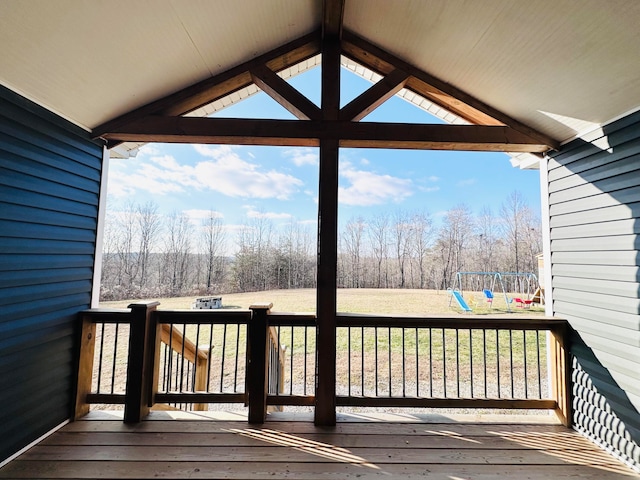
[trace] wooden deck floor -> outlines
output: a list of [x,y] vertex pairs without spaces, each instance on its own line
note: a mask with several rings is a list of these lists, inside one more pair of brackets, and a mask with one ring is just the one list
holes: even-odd
[[314,427],[308,415],[272,414],[264,426],[250,426],[242,416],[153,412],[147,420],[135,426],[124,425],[118,412],[94,412],[84,419],[66,426],[1,469],[0,478],[16,478],[131,479],[135,478],[192,479],[261,479],[284,478],[317,479],[421,478],[454,480],[467,479],[631,479],[639,476],[575,432],[538,417],[528,419],[526,424],[509,416],[496,421],[459,421],[461,417],[397,415],[341,415],[335,428]]

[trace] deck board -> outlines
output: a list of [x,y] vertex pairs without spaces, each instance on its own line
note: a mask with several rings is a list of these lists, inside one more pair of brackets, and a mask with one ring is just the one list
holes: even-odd
[[61,479],[137,479],[141,478],[252,479],[279,478],[317,479],[380,478],[480,479],[493,480],[511,478],[539,480],[558,479],[640,479],[638,475],[573,431],[539,418],[499,419],[469,422],[463,419],[423,416],[340,416],[337,427],[315,427],[308,416],[275,414],[262,426],[251,425],[237,416],[219,417],[197,414],[153,412],[147,420],[135,425],[124,425],[118,413],[95,412],[83,420],[67,425],[1,469],[0,478]]

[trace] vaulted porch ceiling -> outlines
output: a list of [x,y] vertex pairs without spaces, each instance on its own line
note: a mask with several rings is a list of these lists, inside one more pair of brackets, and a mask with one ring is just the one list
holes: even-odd
[[[162,98],[96,127],[93,135],[108,140],[111,147],[125,141],[297,146],[319,146],[322,140],[336,141],[338,146],[353,147],[432,149],[519,152],[541,153],[560,146],[556,140],[531,128],[360,38],[349,32],[343,32],[343,17],[345,0],[324,0],[321,31],[309,34],[231,69]],[[381,79],[366,91],[341,108],[333,102],[340,100],[339,77],[323,73],[322,104],[320,108],[283,80],[277,73],[320,53],[333,68],[334,55],[339,63],[342,55],[381,75]],[[453,126],[408,124],[356,123],[403,88],[409,89],[434,104],[475,125]],[[186,118],[182,116],[252,85],[256,85],[301,121]]]

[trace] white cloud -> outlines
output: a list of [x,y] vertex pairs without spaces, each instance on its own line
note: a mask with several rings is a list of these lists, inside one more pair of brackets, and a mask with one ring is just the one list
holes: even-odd
[[438,186],[434,186],[432,187],[419,187],[419,190],[423,192],[428,193],[435,192],[440,190],[440,187]]
[[292,218],[292,215],[287,213],[265,212],[256,210],[248,207],[247,212],[247,217],[251,218],[266,219],[288,219]]
[[194,146],[198,152],[205,156],[212,157],[215,161],[205,161],[197,163],[193,170],[193,176],[196,181],[199,189],[207,189],[219,192],[230,197],[257,198],[274,198],[286,200],[302,186],[303,182],[294,176],[273,170],[263,171],[258,164],[248,162],[240,158],[230,147],[224,146],[218,147]]
[[140,190],[159,195],[165,195],[171,193],[181,192],[184,190],[181,185],[165,178],[164,172],[147,164],[143,164],[139,170],[131,173],[124,171],[120,171],[116,173],[116,169],[112,170],[109,176],[108,191],[109,195],[116,197],[123,197],[135,194],[135,192]]
[[161,195],[189,190],[214,191],[232,197],[269,199],[267,198],[288,199],[303,186],[303,181],[291,175],[273,170],[265,170],[258,164],[243,160],[230,146],[220,146],[194,145],[194,149],[206,159],[192,165],[182,165],[173,156],[167,155],[150,157],[137,166],[136,170],[130,173],[123,167],[119,173],[111,176],[110,193],[116,197],[131,194],[139,190],[147,191],[154,194]]
[[430,182],[436,182],[440,181],[440,177],[434,176],[430,176],[426,179]]
[[206,157],[210,157],[216,159],[222,156],[227,155],[233,152],[233,147],[228,145],[211,146],[211,145],[196,144],[192,146],[199,154]]
[[319,161],[318,153],[317,149],[307,148],[293,148],[285,151],[284,155],[290,158],[296,166],[311,165],[313,166],[318,165]]
[[298,221],[298,224],[303,225],[312,225],[316,226],[317,224],[317,220],[315,219],[311,219],[307,220],[302,220]]
[[380,175],[373,172],[355,169],[351,164],[345,163],[341,171],[341,176],[349,182],[349,186],[339,188],[339,201],[344,204],[349,205],[366,206],[382,204],[392,201],[397,203],[402,201],[413,194],[411,180],[387,175]]
[[471,179],[464,179],[458,182],[457,182],[456,186],[461,187],[470,186],[475,184],[476,182],[477,184],[477,179],[473,178],[469,178]]
[[158,155],[161,153],[159,148],[155,145],[146,143],[148,144],[145,144],[140,147],[137,155],[136,158],[140,158],[142,156],[149,156]]
[[366,166],[370,164],[370,161],[368,159],[364,158],[363,157],[360,161],[361,165],[362,165]]

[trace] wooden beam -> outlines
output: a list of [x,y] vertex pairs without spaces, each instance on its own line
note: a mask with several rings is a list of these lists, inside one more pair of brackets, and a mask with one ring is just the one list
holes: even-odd
[[[320,139],[319,169],[318,220],[317,303],[317,334],[316,344],[321,346],[317,351],[317,385],[315,395],[314,424],[319,425],[336,425],[336,325],[337,301],[338,191],[339,141],[335,136]],[[322,105],[323,119],[317,132],[322,132],[322,128],[338,121],[340,111],[340,64],[341,48],[337,38],[324,36],[322,47]]]
[[320,32],[314,32],[257,57],[249,61],[157,100],[118,117],[94,128],[92,132],[93,138],[99,138],[105,133],[149,115],[183,115],[254,83],[249,72],[253,68],[264,65],[273,71],[277,72],[301,62],[316,55],[320,52]]
[[402,89],[409,77],[407,73],[401,70],[396,69],[387,75],[378,82],[342,108],[340,115],[341,120],[352,121],[358,121],[362,119]]
[[344,11],[344,6],[345,0],[323,0],[323,13],[322,36],[324,38],[340,38],[342,32],[342,28]]
[[265,65],[254,66],[250,71],[251,77],[254,83],[262,90],[270,96],[286,109],[300,120],[308,120],[313,119],[318,121],[321,117],[321,111],[315,104],[288,83]]
[[505,125],[533,138],[539,143],[543,143],[551,149],[558,149],[560,145],[558,141],[514,119],[457,88],[392,55],[350,32],[344,30],[342,44],[343,54],[360,64],[378,73],[385,75],[396,69],[401,69],[411,75],[405,86],[409,89],[447,110],[476,125]]
[[322,140],[337,140],[342,147],[369,148],[453,150],[511,152],[545,152],[548,146],[508,127],[496,126],[353,122],[334,120],[313,121],[177,117],[149,116],[127,126],[102,135],[109,140],[144,142],[290,146],[318,146]]

